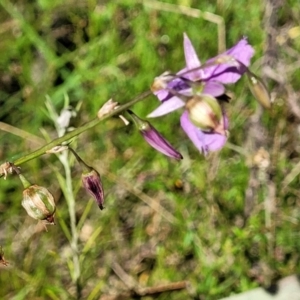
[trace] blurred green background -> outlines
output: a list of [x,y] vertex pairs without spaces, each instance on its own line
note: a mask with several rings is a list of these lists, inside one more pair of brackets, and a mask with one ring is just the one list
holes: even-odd
[[[216,55],[224,44],[218,23],[224,22],[226,48],[233,45],[244,35],[255,50],[251,70],[265,79],[275,100],[272,110],[262,112],[250,93],[245,78],[227,89],[232,99],[227,108],[230,119],[230,139],[224,150],[204,158],[179,127],[179,111],[150,121],[185,157],[179,162],[169,159],[148,146],[132,125],[125,127],[118,118],[113,118],[80,135],[73,145],[81,157],[101,173],[106,196],[105,208],[102,212],[81,187],[80,168],[76,163],[72,164],[72,176],[75,195],[79,239],[78,246],[81,270],[79,280],[74,283],[71,246],[63,226],[69,227],[69,213],[57,176],[64,175],[63,169],[55,155],[46,155],[22,165],[22,172],[34,183],[47,187],[54,195],[57,202],[56,226],[47,226],[48,233],[41,224],[29,217],[21,205],[22,187],[16,175],[0,182],[0,241],[8,266],[0,266],[0,299],[7,299],[159,299],[217,299],[261,285],[268,286],[276,279],[300,272],[299,259],[300,242],[299,233],[299,125],[300,117],[296,90],[299,85],[300,9],[296,0],[285,1],[270,17],[270,1],[202,1],[190,0],[164,1],[58,1],[0,0],[0,162],[10,161],[39,147],[30,136],[23,133],[16,134],[18,128],[44,139],[46,133],[53,140],[57,135],[45,105],[47,94],[58,112],[64,107],[64,98],[69,97],[71,107],[82,106],[70,125],[77,127],[94,118],[102,104],[111,98],[124,104],[149,88],[154,78],[167,70],[177,71],[184,67],[183,31],[189,35],[202,61]],[[158,105],[157,98],[151,96],[131,108],[143,118]],[[167,290],[171,283],[180,284],[186,280],[189,285],[179,290],[142,295],[141,289],[162,286]],[[5,131],[5,123],[14,126],[14,130]],[[187,12],[183,7],[196,9]],[[263,128],[262,138],[258,129]],[[199,17],[191,16],[197,11]],[[175,6],[166,6],[167,1]]]

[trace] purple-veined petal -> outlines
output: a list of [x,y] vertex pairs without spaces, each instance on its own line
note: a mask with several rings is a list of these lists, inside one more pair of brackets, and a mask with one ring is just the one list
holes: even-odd
[[188,84],[181,79],[179,78],[175,78],[175,79],[169,82],[167,86],[168,89],[164,89],[154,92],[154,93],[160,101],[165,101],[169,100],[174,97],[174,93],[173,95],[171,91],[167,90],[170,89],[181,93],[182,90],[185,90],[190,88]]
[[181,99],[175,96],[166,101],[165,101],[147,116],[148,118],[152,118],[161,116],[167,114],[184,106],[185,104]]
[[234,46],[222,54],[207,61],[207,63],[212,62],[218,57],[225,55],[230,55],[235,59],[243,64],[237,67],[233,65],[227,64],[226,63],[218,65],[205,68],[204,73],[204,78],[206,81],[213,80],[226,84],[235,83],[241,76],[246,70],[245,66],[249,66],[252,57],[254,53],[254,49],[248,43],[247,39],[243,38]]
[[[184,33],[184,52],[186,64],[186,69],[189,70],[196,68],[201,66],[201,63],[191,42],[186,33]],[[186,76],[185,77],[193,81],[200,80],[203,76],[203,70],[199,70],[186,74]],[[180,71],[182,72],[183,71],[185,70]]]
[[217,97],[223,95],[225,93],[225,89],[223,85],[221,83],[213,81],[208,81],[205,85],[203,90],[203,94],[209,94],[215,97]]
[[201,130],[194,125],[193,125],[189,119],[188,113],[186,110],[182,115],[180,120],[181,124],[181,126],[186,133],[187,135],[194,144],[199,150],[202,153],[206,155],[209,151],[215,151],[221,149],[225,144],[227,140],[227,136],[221,135],[217,133],[210,133],[201,131]]

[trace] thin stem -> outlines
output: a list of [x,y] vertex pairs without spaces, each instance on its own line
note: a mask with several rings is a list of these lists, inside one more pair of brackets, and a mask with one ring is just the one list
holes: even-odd
[[70,218],[71,238],[70,244],[72,251],[73,269],[69,271],[72,272],[72,277],[73,281],[76,286],[76,299],[81,299],[81,288],[82,290],[80,279],[81,274],[81,270],[79,258],[79,247],[78,243],[79,241],[77,228],[76,223],[75,197],[74,196],[72,183],[71,170],[68,158],[68,152],[65,152],[58,156],[60,160],[64,167],[65,173],[65,197],[68,207],[69,214]]
[[[61,144],[86,131],[94,127],[103,121],[127,109],[131,106],[141,101],[153,93],[150,91],[146,91],[132,100],[120,106],[120,107],[100,118],[96,118],[87,123],[80,127],[68,133],[63,136],[56,139],[36,150],[30,153],[15,160],[13,164],[17,166],[40,156],[44,154],[49,150],[56,146]],[[1,178],[4,174],[0,174]]]

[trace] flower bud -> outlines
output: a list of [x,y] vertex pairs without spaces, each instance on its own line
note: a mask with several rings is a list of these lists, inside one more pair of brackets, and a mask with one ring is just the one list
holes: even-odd
[[54,199],[52,195],[46,188],[36,185],[31,185],[23,190],[23,196],[22,205],[27,212],[29,216],[35,219],[41,220],[45,220],[54,225],[54,215],[56,208]]
[[165,72],[159,76],[154,78],[154,80],[150,88],[152,92],[156,92],[158,91],[166,88],[169,81],[170,82],[173,78],[174,80],[174,76],[167,71],[168,72]]
[[101,179],[99,174],[96,170],[92,169],[87,173],[83,173],[82,176],[82,181],[83,185],[86,190],[96,201],[98,205],[101,210],[105,207],[103,207],[104,199],[104,192]]
[[69,146],[69,150],[73,153],[77,161],[81,166],[84,171],[83,172],[81,178],[82,176],[82,182],[85,189],[96,201],[98,205],[101,210],[105,207],[103,207],[104,199],[104,192],[102,182],[100,176],[100,174],[93,168],[85,163],[81,158],[76,152],[75,150],[70,147]]
[[268,91],[265,85],[261,79],[250,71],[247,71],[247,78],[248,76],[250,90],[253,95],[256,99],[264,108],[269,109],[271,108],[272,101]]
[[190,121],[199,128],[204,131],[208,131],[217,132],[221,134],[225,135],[225,129],[224,131],[222,112],[221,108],[218,102],[215,98],[210,95],[206,94],[196,95],[192,98],[188,100],[186,104],[186,108],[189,114]]
[[174,158],[178,160],[183,158],[181,154],[175,149],[173,147],[152,125],[147,121],[141,119],[132,112],[133,111],[128,110],[128,112],[145,140],[148,144],[158,151],[162,153],[167,156]]

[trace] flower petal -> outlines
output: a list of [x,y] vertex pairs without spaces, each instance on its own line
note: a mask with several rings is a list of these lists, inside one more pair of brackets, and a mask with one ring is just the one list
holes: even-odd
[[204,87],[203,94],[209,94],[215,97],[217,97],[223,95],[225,93],[225,89],[223,85],[221,83],[213,81],[208,81],[205,85]]
[[190,139],[199,150],[202,153],[206,155],[209,151],[215,151],[221,149],[225,144],[227,140],[227,136],[221,135],[217,133],[209,133],[201,131],[201,130],[191,123],[189,119],[188,113],[186,110],[182,115],[180,121],[181,122],[181,126],[186,133]]
[[185,104],[181,99],[175,96],[166,101],[165,101],[147,116],[148,118],[152,118],[161,116],[167,114],[184,106]]
[[[201,66],[201,63],[191,42],[186,33],[184,33],[184,50],[186,65],[187,68],[178,73],[179,74],[187,69],[187,70],[196,68]],[[192,72],[185,75],[185,77],[193,81],[200,80],[203,76],[203,70],[199,70]]]
[[207,63],[212,62],[218,57],[225,55],[230,55],[235,59],[243,64],[238,67],[224,63],[219,65],[209,67],[204,70],[205,75],[204,76],[205,81],[212,80],[218,81],[225,84],[235,83],[241,76],[246,70],[245,66],[249,66],[251,58],[254,54],[254,50],[248,43],[247,39],[243,37],[243,39],[239,41],[236,45],[222,54],[207,61]]
[[[176,78],[168,83],[167,87],[169,88],[167,89],[172,89],[181,93],[182,93],[182,90],[185,90],[190,88],[190,86],[180,78]],[[163,89],[155,92],[154,93],[160,101],[166,101],[171,99],[171,98],[175,96],[170,91],[166,89]]]

